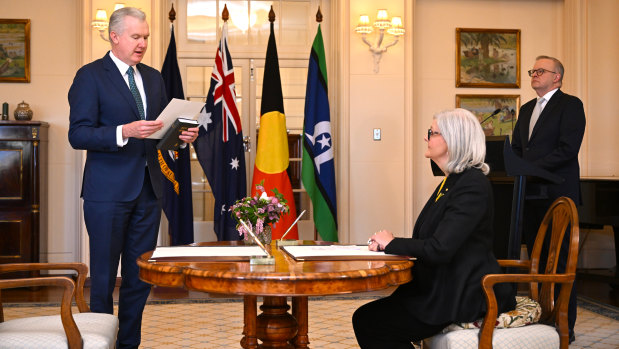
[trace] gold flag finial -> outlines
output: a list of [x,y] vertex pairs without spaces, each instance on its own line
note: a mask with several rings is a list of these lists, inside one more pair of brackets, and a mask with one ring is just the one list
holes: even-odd
[[319,5],[318,10],[316,14],[316,22],[321,23],[323,19],[323,16],[320,9],[320,7]]
[[272,4],[269,12],[269,22],[273,23],[275,20],[275,13],[273,9],[273,8]]

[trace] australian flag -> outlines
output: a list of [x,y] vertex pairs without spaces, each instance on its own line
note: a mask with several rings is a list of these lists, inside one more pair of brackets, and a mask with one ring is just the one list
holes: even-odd
[[241,120],[235,103],[236,97],[233,64],[228,50],[227,39],[227,23],[223,24],[222,35],[218,49],[212,74],[210,88],[206,100],[205,113],[199,117],[200,125],[199,136],[193,144],[199,161],[205,173],[215,198],[214,211],[214,230],[219,241],[239,240],[240,236],[236,228],[236,222],[230,215],[229,208],[239,199],[246,196],[246,171]]
[[[172,246],[194,243],[192,196],[189,144],[177,151],[158,150],[158,154],[160,166],[164,177],[163,210],[169,222],[169,233]],[[164,82],[168,99],[176,98],[184,99],[181,76],[178,65],[173,25],[169,46],[164,61],[161,72]]]

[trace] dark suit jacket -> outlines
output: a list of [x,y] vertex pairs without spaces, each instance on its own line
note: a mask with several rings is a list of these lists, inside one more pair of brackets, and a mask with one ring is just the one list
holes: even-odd
[[527,195],[545,197],[551,202],[561,196],[568,196],[576,203],[580,203],[580,173],[578,155],[584,134],[586,121],[582,102],[576,97],[564,93],[559,89],[553,95],[547,103],[534,127],[530,141],[528,138],[531,115],[537,100],[534,99],[521,106],[519,116],[513,133],[512,148],[515,154],[539,167],[562,177],[564,181],[559,184],[537,183],[527,183]]
[[[76,74],[68,95],[70,106],[70,115],[69,140],[73,148],[87,150],[82,189],[82,196],[85,200],[102,201],[129,201],[135,199],[142,189],[146,163],[149,170],[154,192],[159,199],[162,195],[162,176],[158,162],[156,146],[157,140],[129,138],[128,143],[122,147],[117,147],[116,136],[116,129],[118,125],[129,123],[140,119],[136,103],[122,75],[108,54],[103,57],[82,67]],[[157,70],[140,63],[136,66],[142,77],[147,103],[147,120],[155,120],[167,104],[167,99],[163,79]]]
[[[412,281],[400,287],[394,292],[394,296],[402,297],[404,306],[421,321],[430,324],[447,324],[457,322],[467,322],[479,319],[485,314],[486,308],[481,283],[482,276],[491,273],[501,273],[500,268],[493,253],[493,199],[491,186],[485,175],[478,169],[469,169],[459,174],[452,174],[448,176],[442,191],[446,194],[435,202],[438,187],[421,212],[415,224],[412,239],[396,238],[386,246],[385,252],[416,257]],[[511,310],[515,305],[515,298],[509,296],[509,286],[502,285],[495,288],[500,312]]]

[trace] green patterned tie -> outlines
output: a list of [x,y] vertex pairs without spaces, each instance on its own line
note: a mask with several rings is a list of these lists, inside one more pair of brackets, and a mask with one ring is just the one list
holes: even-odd
[[145,119],[144,108],[141,96],[134,79],[134,72],[133,67],[129,67],[127,71],[128,78],[130,90],[134,98],[137,105],[138,111],[141,119]]

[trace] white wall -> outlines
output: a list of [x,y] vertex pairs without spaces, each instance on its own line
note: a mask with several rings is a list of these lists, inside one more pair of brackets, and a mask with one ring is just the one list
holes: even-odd
[[[561,13],[562,1],[542,0],[534,2],[535,16],[531,13],[533,1],[487,1],[483,0],[471,1],[445,0],[441,1],[425,0],[417,0],[414,12],[415,24],[414,35],[415,55],[414,59],[415,85],[415,107],[413,116],[418,134],[414,135],[416,179],[415,186],[419,195],[415,196],[415,211],[419,212],[442,177],[432,177],[428,160],[422,156],[426,146],[422,131],[428,128],[435,113],[445,109],[455,108],[455,94],[508,94],[521,95],[521,105],[536,96],[531,88],[526,70],[533,66],[536,56],[543,54],[561,58],[560,45]],[[521,29],[521,77],[520,88],[455,88],[455,33],[457,28],[478,28]]]
[[616,60],[619,55],[619,45],[617,41],[619,34],[619,25],[616,18],[619,13],[619,1],[613,0],[596,0],[587,2],[588,32],[588,46],[587,55],[588,59],[587,72],[588,99],[587,110],[587,134],[585,138],[583,147],[586,155],[585,163],[581,172],[585,175],[592,176],[619,176],[619,121],[617,103],[617,96],[619,96],[619,65]]

